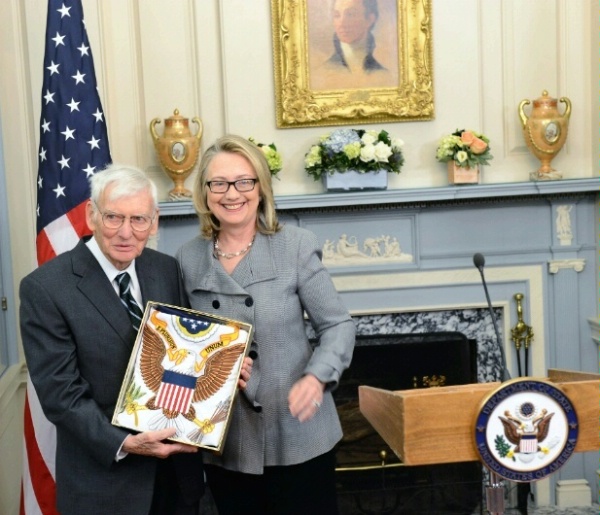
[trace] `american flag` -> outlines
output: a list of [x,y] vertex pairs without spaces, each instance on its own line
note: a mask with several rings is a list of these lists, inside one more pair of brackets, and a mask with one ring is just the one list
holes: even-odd
[[[88,178],[111,162],[105,119],[97,89],[93,60],[84,22],[81,0],[48,0],[48,6],[43,77],[37,188],[38,193],[37,214],[37,259],[39,265],[74,247],[81,237],[89,233],[85,217],[85,204],[90,195]],[[33,389],[29,382],[25,409],[24,450],[24,466],[21,507],[21,515],[56,514],[54,481],[55,429],[44,417]]]

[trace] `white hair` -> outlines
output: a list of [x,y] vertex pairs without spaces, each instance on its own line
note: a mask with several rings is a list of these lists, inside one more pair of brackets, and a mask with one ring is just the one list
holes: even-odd
[[142,170],[134,167],[114,163],[109,165],[104,169],[96,173],[90,178],[91,194],[91,199],[96,207],[109,185],[115,185],[109,194],[112,201],[125,197],[129,197],[143,191],[148,191],[152,197],[154,210],[158,208],[158,197],[156,185]]

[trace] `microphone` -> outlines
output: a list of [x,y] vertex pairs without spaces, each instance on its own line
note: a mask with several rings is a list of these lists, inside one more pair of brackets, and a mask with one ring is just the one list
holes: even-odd
[[502,381],[508,380],[511,378],[507,369],[505,352],[499,332],[495,315],[490,298],[484,275],[483,270],[485,263],[485,257],[480,253],[476,253],[473,257],[473,262],[475,266],[480,272],[481,278],[485,293],[489,311],[491,316],[495,332],[498,347],[500,351],[502,372]]

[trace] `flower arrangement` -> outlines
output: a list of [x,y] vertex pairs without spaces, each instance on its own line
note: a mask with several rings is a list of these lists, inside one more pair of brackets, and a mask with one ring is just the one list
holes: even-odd
[[282,159],[281,155],[278,151],[274,143],[268,144],[259,143],[254,140],[254,138],[250,137],[249,140],[261,149],[267,161],[269,168],[272,177],[279,179],[277,174],[281,171],[282,167]]
[[455,132],[442,138],[439,143],[436,153],[437,160],[441,162],[448,162],[453,160],[457,166],[462,168],[473,167],[477,165],[486,165],[493,157],[490,153],[489,142],[489,138],[482,134],[471,130],[456,130]]
[[399,173],[404,162],[402,148],[404,144],[402,140],[391,137],[384,129],[380,131],[356,129],[337,129],[326,135],[321,137],[319,143],[312,146],[305,156],[305,170],[315,181],[321,179],[323,174],[343,173],[349,170],[365,173],[372,171],[384,170],[388,172]]

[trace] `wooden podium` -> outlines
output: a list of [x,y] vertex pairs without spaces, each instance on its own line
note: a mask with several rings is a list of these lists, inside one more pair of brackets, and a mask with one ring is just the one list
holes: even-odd
[[[426,465],[480,460],[476,445],[474,426],[480,409],[486,398],[503,384],[496,382],[411,390],[390,391],[366,386],[359,386],[359,404],[361,412],[405,465]],[[579,429],[575,452],[600,450],[600,416],[599,407],[600,375],[596,374],[551,369],[544,380],[555,384],[571,402],[577,414]]]

